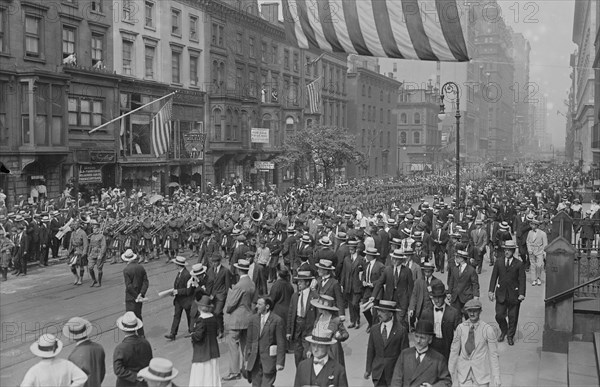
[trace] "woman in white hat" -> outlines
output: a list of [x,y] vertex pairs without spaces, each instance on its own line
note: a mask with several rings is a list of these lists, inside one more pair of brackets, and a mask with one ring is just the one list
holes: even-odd
[[178,375],[178,371],[170,360],[163,358],[154,358],[150,360],[149,365],[138,372],[137,377],[145,381],[148,387],[177,387],[172,381]]
[[42,359],[28,370],[21,384],[21,387],[56,386],[83,386],[88,378],[84,371],[82,370],[69,360],[56,358],[63,348],[63,343],[52,334],[44,334],[34,343],[30,347],[30,351],[36,356]]
[[[207,277],[206,273],[208,268],[202,264],[198,263],[193,265],[190,271],[190,278],[187,283],[187,288],[194,288],[194,300],[199,300],[203,295],[208,295],[206,291]],[[194,301],[191,308],[191,317],[195,319],[198,312],[197,306]]]
[[340,365],[345,366],[345,357],[341,342],[346,341],[349,337],[348,331],[345,327],[343,322],[339,316],[339,309],[335,306],[333,297],[326,295],[320,295],[319,299],[311,300],[311,305],[315,306],[318,310],[316,319],[314,325],[314,329],[327,330],[332,330],[334,337],[337,341],[337,344],[330,346],[329,355],[339,363]]
[[199,313],[194,324],[191,337],[193,348],[193,357],[189,383],[189,387],[221,387],[221,382],[218,361],[220,354],[217,338],[218,332],[218,323],[216,318],[212,313],[213,306],[208,295],[204,295],[196,302]]

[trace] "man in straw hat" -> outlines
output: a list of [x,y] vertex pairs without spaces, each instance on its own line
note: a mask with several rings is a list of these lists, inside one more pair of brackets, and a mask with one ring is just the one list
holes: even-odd
[[229,366],[229,374],[222,379],[226,381],[231,380],[236,380],[241,378],[242,357],[245,352],[247,331],[250,318],[252,314],[252,303],[254,298],[255,286],[248,274],[250,267],[250,262],[244,259],[241,259],[233,265],[236,269],[239,276],[239,280],[231,289],[225,303],[224,310],[227,315],[225,319],[226,327],[228,332],[227,339],[228,350],[230,359]]
[[228,292],[231,287],[232,274],[229,269],[221,264],[222,258],[219,252],[212,254],[210,257],[211,265],[207,272],[207,278],[206,291],[214,304],[214,308],[213,313],[217,320],[219,328],[218,339],[222,338],[224,333],[224,329],[223,312]]
[[409,305],[414,284],[411,270],[403,264],[408,257],[401,249],[396,249],[391,255],[393,266],[387,266],[384,271],[383,275],[377,281],[374,285],[373,293],[369,300],[373,301],[376,299],[383,299],[396,301],[399,312],[397,312],[397,321],[404,325],[408,330],[408,324],[406,320],[406,315]]
[[178,273],[175,279],[171,294],[173,297],[173,304],[175,309],[174,313],[173,320],[169,334],[164,337],[171,341],[175,340],[177,334],[181,319],[182,312],[185,312],[188,325],[188,332],[191,332],[193,321],[191,314],[191,310],[194,299],[194,288],[186,286],[191,277],[191,276],[186,267],[187,263],[186,258],[182,256],[176,256],[176,258],[171,260],[178,269]]
[[366,263],[363,276],[363,292],[361,302],[364,316],[368,323],[367,332],[368,334],[372,324],[373,320],[372,311],[371,313],[372,308],[368,306],[364,307],[369,301],[372,295],[374,287],[374,283],[382,276],[385,268],[384,264],[377,260],[379,253],[376,248],[365,248],[365,255]]
[[488,385],[493,381],[495,386],[501,386],[501,381],[496,333],[495,329],[485,322],[480,320],[482,305],[479,300],[472,299],[465,304],[464,309],[468,316],[468,320],[460,324],[456,329],[448,363],[448,367],[454,381],[459,386],[477,386]]
[[413,327],[415,322],[420,319],[423,313],[433,310],[433,304],[429,296],[433,285],[437,283],[442,283],[439,279],[434,276],[433,273],[436,268],[435,264],[430,261],[428,262],[424,262],[420,269],[422,272],[422,277],[415,280],[414,285],[409,304],[408,313],[410,326]]
[[510,240],[505,242],[502,247],[504,251],[504,259],[498,259],[494,266],[490,280],[489,289],[489,296],[490,302],[496,300],[496,314],[495,318],[499,325],[501,333],[497,341],[502,342],[506,336],[509,345],[514,345],[514,338],[518,321],[519,311],[521,302],[525,299],[526,287],[526,277],[523,263],[514,257],[517,246],[514,241]]
[[539,229],[540,222],[536,219],[532,219],[530,222],[531,228],[526,239],[528,254],[530,262],[534,269],[532,273],[532,286],[541,285],[541,278],[546,256],[545,249],[548,245],[547,234],[543,231]]
[[84,385],[88,378],[85,372],[72,362],[65,359],[61,359],[56,357],[61,351],[63,347],[63,342],[51,334],[42,334],[35,343],[31,344],[30,351],[41,360],[27,371],[21,384],[22,387],[53,386],[63,386],[80,387]]
[[466,263],[466,261],[469,257],[469,253],[464,250],[457,250],[455,256],[455,266],[450,267],[448,279],[448,294],[447,298],[449,303],[458,310],[462,311],[466,302],[474,298],[478,299],[480,295],[480,290],[477,273],[474,267]]
[[304,358],[309,349],[309,345],[304,338],[309,335],[316,319],[316,308],[311,303],[312,300],[316,300],[320,297],[317,292],[309,287],[314,277],[310,271],[298,271],[297,276],[293,279],[297,281],[298,292],[293,293],[289,306],[287,321],[287,332],[286,337],[294,351],[295,364],[296,368]]
[[145,381],[148,387],[177,387],[172,381],[178,376],[178,371],[170,360],[163,358],[152,358],[149,363],[149,365],[138,372],[138,379]]
[[[121,256],[121,259],[127,263],[123,271],[125,287],[125,303],[126,311],[132,311],[141,321],[142,317],[142,301],[145,297],[149,284],[147,274],[144,267],[138,263],[137,259],[138,257],[131,249],[127,249]],[[144,337],[144,332],[143,328],[140,328],[139,335]]]
[[361,279],[364,274],[364,270],[366,266],[366,262],[363,257],[358,254],[357,247],[358,242],[354,240],[347,243],[349,254],[344,258],[341,276],[341,288],[345,297],[346,305],[348,306],[350,314],[350,324],[347,328],[354,328],[359,329],[360,325],[360,302],[363,291],[363,284]]
[[407,348],[402,351],[399,356],[395,366],[391,385],[396,386],[418,386],[422,387],[441,386],[451,387],[452,383],[446,360],[441,354],[430,347],[434,333],[434,327],[432,322],[427,320],[421,320],[417,322],[415,329],[415,343],[414,347]]
[[380,300],[377,306],[374,307],[377,311],[380,323],[373,326],[370,332],[367,351],[366,368],[364,378],[367,379],[371,376],[375,386],[391,386],[394,367],[401,351],[409,346],[408,332],[399,322],[394,320],[394,315],[400,311],[396,306],[397,302],[388,300]]
[[297,366],[294,384],[294,387],[309,386],[327,387],[331,386],[342,387],[347,387],[348,383],[345,368],[328,356],[328,352],[329,346],[336,344],[337,340],[333,338],[333,331],[315,327],[312,332],[311,336],[306,337],[306,341],[310,343],[312,358],[305,359]]
[[337,279],[333,278],[333,273],[335,272],[335,268],[334,264],[331,260],[321,259],[316,265],[319,278],[317,282],[316,290],[319,295],[330,295],[335,301],[335,306],[339,308],[341,317],[345,314],[344,310],[345,304],[340,284]]
[[116,346],[113,353],[113,368],[114,372],[117,377],[116,387],[141,387],[145,385],[138,380],[138,372],[149,365],[152,356],[152,348],[149,342],[144,338],[136,334],[143,328],[143,322],[133,312],[129,311],[117,319],[116,325],[125,335],[123,341]]
[[105,363],[105,353],[103,347],[99,344],[90,340],[90,336],[92,329],[92,324],[88,321],[79,317],[73,317],[67,322],[63,328],[63,335],[71,340],[75,341],[75,347],[67,359],[72,362],[85,372],[88,377],[85,387],[100,387],[105,377],[106,370]]

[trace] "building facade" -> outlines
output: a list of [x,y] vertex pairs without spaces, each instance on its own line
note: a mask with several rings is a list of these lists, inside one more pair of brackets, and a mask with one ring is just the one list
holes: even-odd
[[398,95],[401,83],[393,79],[363,67],[357,66],[354,71],[350,72],[346,75],[349,101],[348,106],[348,132],[355,136],[357,148],[366,156],[366,165],[362,167],[350,164],[347,168],[347,178],[366,177],[379,178],[396,177],[398,173],[398,136],[396,110]]
[[515,86],[513,89],[520,91],[513,100],[514,105],[514,134],[513,138],[514,142],[514,149],[516,154],[521,154],[528,151],[533,151],[532,147],[534,144],[534,135],[529,119],[529,110],[532,102],[530,95],[523,90],[529,90],[530,83],[529,78],[530,54],[531,48],[527,39],[520,33],[512,33],[512,56],[514,60],[514,80]]
[[119,78],[113,73],[112,42],[112,14],[107,2],[99,1],[54,3],[22,0],[22,1],[0,1],[0,159],[12,172],[8,175],[0,175],[0,187],[7,193],[9,206],[19,195],[30,196],[32,188],[42,185],[46,186],[48,197],[55,197],[70,183],[77,189],[84,189],[86,184],[115,184],[115,128],[110,126],[91,137],[88,132],[94,127],[106,122],[110,113],[118,108],[118,96],[115,92]]

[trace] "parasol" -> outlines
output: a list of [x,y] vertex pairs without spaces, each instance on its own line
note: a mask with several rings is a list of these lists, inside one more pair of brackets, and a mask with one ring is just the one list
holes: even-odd
[[164,199],[165,198],[161,195],[155,194],[157,195],[154,195],[149,198],[149,202],[150,204],[154,204],[159,201]]
[[167,185],[169,187],[178,187],[180,186],[179,183],[175,182],[172,182]]

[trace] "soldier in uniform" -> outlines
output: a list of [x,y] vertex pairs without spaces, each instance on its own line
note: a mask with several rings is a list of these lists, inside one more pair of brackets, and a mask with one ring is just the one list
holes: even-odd
[[152,249],[152,237],[151,233],[152,227],[152,222],[150,217],[146,216],[142,223],[141,231],[141,235],[139,239],[139,249],[138,253],[141,255],[140,262],[143,258],[143,263],[148,263],[150,258],[150,254]]
[[[105,257],[107,246],[106,239],[102,232],[100,224],[95,220],[91,220],[91,224],[93,231],[89,241],[88,250],[89,272],[90,276],[93,281],[91,287],[98,285],[100,287],[102,282],[103,268],[105,261]],[[98,276],[96,277],[94,270],[96,266],[98,271]]]
[[[87,262],[88,238],[86,233],[81,227],[81,222],[77,219],[72,222],[72,227],[75,231],[72,232],[70,240],[68,252],[70,259],[71,272],[75,275],[76,279],[73,285],[81,285]],[[79,273],[76,271],[79,267]]]

